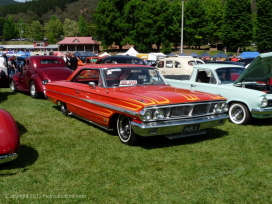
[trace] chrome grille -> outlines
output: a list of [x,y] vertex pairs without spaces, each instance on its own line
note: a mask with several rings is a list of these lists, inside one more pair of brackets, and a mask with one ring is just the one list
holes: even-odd
[[[146,110],[148,110],[152,112],[153,115],[156,109],[160,109],[164,112],[165,116],[164,118],[159,120],[167,120],[170,118],[176,119],[181,118],[196,117],[210,115],[216,114],[214,111],[215,105],[224,103],[227,101],[208,101],[204,102],[194,103],[181,104],[177,104],[161,106],[154,106],[146,108]],[[154,120],[156,120],[155,117]]]
[[191,110],[192,112],[193,106],[179,106],[171,108],[170,113],[170,117],[173,116],[173,117],[178,116],[186,116],[190,115]]

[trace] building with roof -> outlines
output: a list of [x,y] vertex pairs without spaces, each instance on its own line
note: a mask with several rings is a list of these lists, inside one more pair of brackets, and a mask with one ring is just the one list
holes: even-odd
[[93,37],[65,37],[63,40],[57,43],[58,47],[58,51],[67,52],[86,51],[90,51],[97,54],[99,51],[99,49],[100,43],[92,38]]

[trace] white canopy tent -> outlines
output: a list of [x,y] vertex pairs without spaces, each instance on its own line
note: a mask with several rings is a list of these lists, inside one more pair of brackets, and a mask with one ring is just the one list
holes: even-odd
[[138,54],[139,54],[133,47],[129,47],[131,48],[125,53],[125,55],[136,56]]
[[107,56],[111,56],[109,53],[105,52],[100,55],[98,56],[100,57]]

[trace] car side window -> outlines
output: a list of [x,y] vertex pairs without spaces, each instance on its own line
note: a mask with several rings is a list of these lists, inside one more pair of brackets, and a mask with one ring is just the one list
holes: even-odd
[[85,69],[80,71],[72,81],[73,82],[87,84],[90,82],[94,82],[97,86],[99,83],[100,75],[100,71],[97,69]]
[[55,59],[43,59],[39,62],[42,64],[60,64],[60,61],[59,61]]
[[180,63],[176,61],[175,64],[175,68],[181,68],[181,64]]
[[216,80],[211,70],[198,70],[196,80],[196,82],[205,83],[216,84]]
[[159,68],[163,68],[164,66],[164,61],[160,61],[157,66]]
[[173,62],[171,61],[166,61],[166,68],[173,68]]

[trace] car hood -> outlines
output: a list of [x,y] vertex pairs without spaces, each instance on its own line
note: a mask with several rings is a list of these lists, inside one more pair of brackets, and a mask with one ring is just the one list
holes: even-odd
[[163,105],[179,103],[198,102],[204,101],[219,100],[225,100],[225,98],[219,95],[212,94],[204,92],[197,91],[178,88],[167,85],[163,86],[146,86],[126,87],[122,88],[122,87],[115,88],[110,91],[111,94],[115,95],[116,98],[122,96],[122,99],[136,102],[137,101],[143,104],[148,105]]
[[73,72],[71,69],[63,67],[59,68],[61,67],[55,67],[53,68],[48,68],[40,69],[43,71],[46,76],[45,78],[46,78],[52,81],[62,80],[66,80]]
[[240,76],[234,83],[235,84],[248,81],[255,81],[268,82],[269,79],[272,78],[272,52],[270,53],[260,54],[259,56],[255,58],[255,59],[245,70]]

